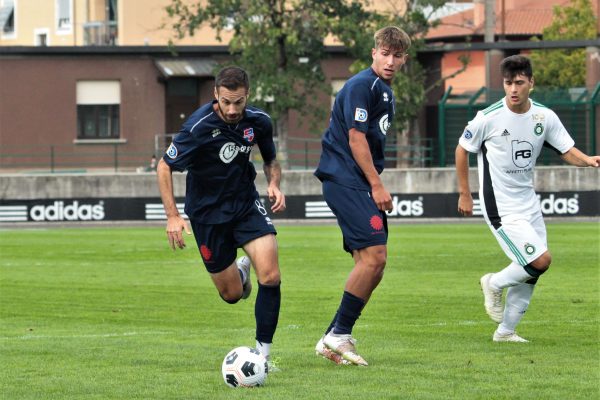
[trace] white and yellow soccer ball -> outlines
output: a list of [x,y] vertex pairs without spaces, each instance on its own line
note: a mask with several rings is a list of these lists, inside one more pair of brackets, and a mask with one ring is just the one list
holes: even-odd
[[222,364],[222,372],[223,378],[227,386],[234,388],[239,387],[254,387],[263,385],[268,374],[268,364],[266,358],[255,348],[242,346],[234,348],[225,357]]

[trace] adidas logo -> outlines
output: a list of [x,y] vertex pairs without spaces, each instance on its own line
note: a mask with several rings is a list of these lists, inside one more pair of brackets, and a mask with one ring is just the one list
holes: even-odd
[[215,137],[219,135],[220,133],[221,135],[221,131],[218,129],[214,129],[212,132],[212,137]]
[[505,137],[503,136],[510,136],[510,134],[506,128],[501,135],[501,136]]

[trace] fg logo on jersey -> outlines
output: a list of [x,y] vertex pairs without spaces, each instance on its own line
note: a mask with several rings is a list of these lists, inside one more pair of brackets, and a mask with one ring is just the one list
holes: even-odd
[[366,122],[368,117],[368,115],[367,111],[361,108],[356,108],[355,111],[355,121],[360,122]]
[[512,145],[513,163],[520,168],[526,168],[531,164],[531,160],[533,152],[533,146],[529,142],[523,141],[513,140]]
[[389,119],[388,114],[384,114],[379,121],[379,126],[381,131],[383,135],[386,135],[388,130],[391,125],[391,124],[389,121]]
[[174,159],[176,158],[178,154],[178,150],[177,149],[173,143],[172,142],[166,152],[167,156],[172,159]]

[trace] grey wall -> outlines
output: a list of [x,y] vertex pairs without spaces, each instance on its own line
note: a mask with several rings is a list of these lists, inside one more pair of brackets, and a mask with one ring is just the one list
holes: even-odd
[[[0,200],[20,200],[66,198],[88,198],[159,197],[155,173],[136,173],[118,174],[59,174],[37,175],[0,175]],[[385,187],[392,193],[456,193],[456,178],[453,168],[433,168],[431,169],[388,169],[382,175]],[[593,168],[578,168],[567,166],[557,167],[536,167],[536,191],[545,192],[578,191],[596,191],[600,189],[600,170]],[[286,195],[321,195],[321,183],[312,175],[312,171],[284,171],[281,188]],[[185,194],[185,174],[174,173],[175,196],[182,198]],[[263,173],[258,170],[257,188],[262,196],[266,191],[266,184]],[[478,184],[476,170],[471,168],[470,182],[473,193],[478,190]]]

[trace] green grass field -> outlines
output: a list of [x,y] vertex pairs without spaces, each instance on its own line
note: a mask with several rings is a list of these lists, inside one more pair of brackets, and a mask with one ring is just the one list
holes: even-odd
[[200,260],[193,238],[188,237],[188,248],[181,252],[168,249],[163,228],[98,228],[0,229],[0,398],[5,399],[303,399],[600,399],[599,270],[599,229],[597,223],[547,223],[553,262],[550,272],[541,278],[529,310],[518,330],[531,344],[493,343],[490,339],[496,325],[484,314],[478,280],[481,275],[509,264],[485,224],[403,224],[390,226],[389,259],[384,279],[354,329],[359,351],[371,364],[365,368],[335,365],[314,355],[313,347],[335,312],[352,259],[341,250],[341,236],[336,226],[279,226],[280,261],[282,270],[282,308],[273,351],[283,371],[269,376],[266,386],[256,389],[230,389],[223,384],[220,368],[223,357],[233,346],[254,345],[253,293],[249,300],[232,306],[221,301]]

